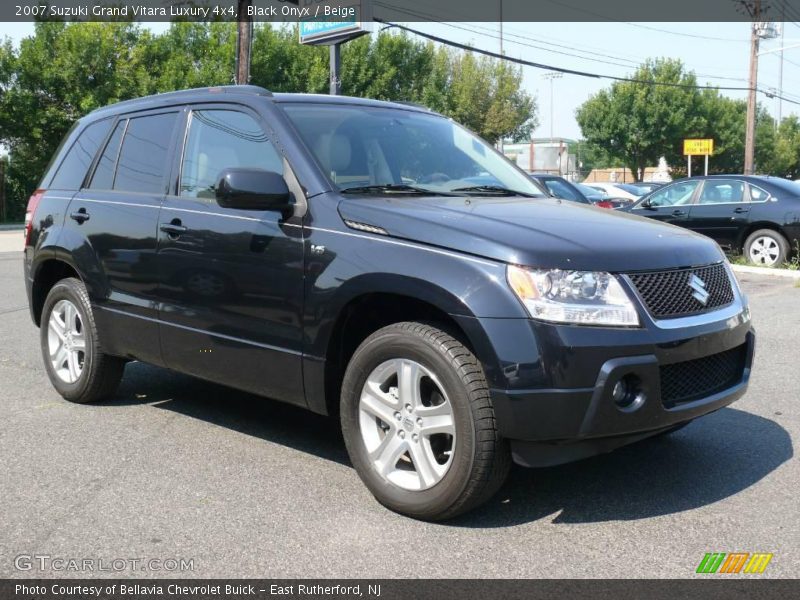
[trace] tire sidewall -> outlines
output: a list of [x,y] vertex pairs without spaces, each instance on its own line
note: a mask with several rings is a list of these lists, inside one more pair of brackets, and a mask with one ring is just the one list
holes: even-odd
[[[406,331],[379,331],[366,340],[356,351],[349,365],[342,385],[341,408],[342,430],[349,455],[361,479],[379,501],[390,508],[411,516],[424,517],[438,513],[455,503],[467,486],[473,466],[476,446],[476,437],[468,390],[447,357],[446,350],[425,338]],[[406,358],[418,362],[435,374],[451,403],[456,431],[456,445],[452,463],[442,480],[432,487],[421,491],[405,490],[385,480],[377,472],[368,457],[361,433],[359,414],[359,403],[362,389],[369,374],[384,361],[398,358]]]
[[[63,397],[72,401],[79,401],[89,385],[92,370],[94,366],[96,345],[94,333],[89,316],[91,309],[87,304],[77,288],[80,284],[73,280],[67,279],[59,282],[51,289],[44,303],[40,323],[40,345],[45,367],[52,384]],[[83,324],[85,341],[84,364],[80,376],[76,382],[71,384],[64,381],[56,374],[50,359],[48,337],[49,321],[53,308],[61,300],[69,300],[78,310]]]
[[751,246],[756,239],[760,237],[769,237],[775,240],[778,245],[780,253],[777,261],[772,266],[778,266],[785,262],[789,256],[789,244],[782,234],[770,229],[762,229],[754,232],[747,237],[744,247],[744,253],[749,263],[751,261],[750,252]]

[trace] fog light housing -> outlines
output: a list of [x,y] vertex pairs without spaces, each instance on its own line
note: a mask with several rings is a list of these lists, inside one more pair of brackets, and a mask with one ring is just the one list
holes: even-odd
[[632,412],[638,409],[644,404],[646,397],[642,389],[641,381],[639,377],[632,374],[628,374],[618,380],[615,384],[612,390],[612,398],[618,409],[624,412]]

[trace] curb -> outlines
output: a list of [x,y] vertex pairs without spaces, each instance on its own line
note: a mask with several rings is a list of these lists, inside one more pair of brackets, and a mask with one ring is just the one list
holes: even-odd
[[761,267],[741,265],[734,265],[732,267],[735,272],[769,276],[783,277],[798,280],[800,280],[800,270],[783,269],[768,267]]
[[0,231],[22,231],[24,228],[24,224],[0,224]]

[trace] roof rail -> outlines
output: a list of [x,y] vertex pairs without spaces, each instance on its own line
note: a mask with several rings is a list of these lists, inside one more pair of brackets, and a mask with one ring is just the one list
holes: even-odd
[[396,101],[390,101],[396,103],[394,104],[399,104],[413,107],[417,108],[422,109],[429,112],[435,112],[430,108],[422,104],[416,102],[408,101],[404,101],[398,100]]

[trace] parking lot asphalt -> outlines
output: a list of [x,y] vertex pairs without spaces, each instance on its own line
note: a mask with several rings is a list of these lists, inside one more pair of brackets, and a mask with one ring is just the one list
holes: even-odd
[[800,563],[800,472],[792,443],[800,435],[798,345],[800,337],[800,288],[791,280],[746,274],[739,276],[750,301],[758,336],[756,361],[749,391],[742,400],[673,434],[569,465],[535,470],[515,468],[507,484],[487,506],[444,525],[419,522],[390,513],[375,502],[350,466],[336,422],[304,411],[139,363],[129,364],[115,400],[90,407],[64,402],[50,385],[40,360],[38,333],[27,311],[20,252],[0,254],[0,489],[0,577],[73,577],[85,575],[160,577],[180,574],[136,569],[118,572],[18,571],[14,557],[30,555],[110,561],[120,558],[193,559],[194,570],[180,575],[198,577],[517,577],[691,577],[706,552],[774,552],[763,577],[796,577]]

